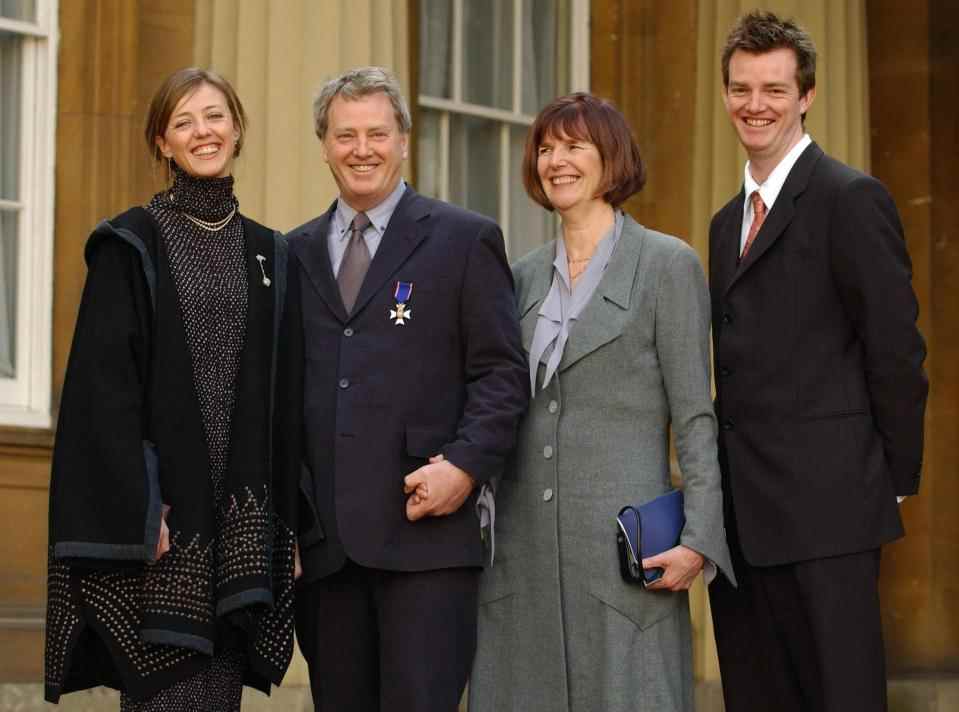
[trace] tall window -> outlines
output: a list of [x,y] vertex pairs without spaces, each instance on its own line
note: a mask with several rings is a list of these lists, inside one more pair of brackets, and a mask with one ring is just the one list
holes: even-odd
[[52,275],[53,163],[55,110],[56,32],[57,0],[0,0],[0,425],[50,426]]
[[541,107],[559,94],[588,88],[588,0],[420,0],[419,110],[417,170],[419,191],[452,202],[495,218],[504,229],[511,258],[519,257],[554,236],[555,218],[527,198],[522,184],[521,165],[527,131]]

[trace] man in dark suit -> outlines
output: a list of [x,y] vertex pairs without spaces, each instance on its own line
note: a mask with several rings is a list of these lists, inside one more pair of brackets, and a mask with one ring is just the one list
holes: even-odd
[[463,691],[475,651],[478,577],[485,557],[476,502],[482,485],[499,473],[513,447],[519,419],[527,406],[529,385],[516,316],[512,281],[500,229],[489,219],[415,193],[400,177],[411,128],[409,111],[393,75],[374,66],[350,71],[324,85],[314,105],[316,131],[341,194],[326,213],[290,233],[291,287],[298,282],[302,303],[305,519],[299,541],[304,575],[297,596],[297,635],[308,664],[317,711],[454,712]]
[[827,156],[804,132],[803,119],[815,96],[815,50],[808,35],[795,24],[758,11],[742,17],[728,38],[722,60],[726,110],[748,155],[743,190],[714,216],[710,229],[710,267],[721,462],[724,480],[727,531],[740,591],[717,579],[710,592],[727,711],[821,712],[886,709],[886,680],[878,594],[880,547],[904,535],[896,499],[918,492],[927,383],[922,366],[926,349],[915,324],[918,311],[900,217],[889,194],[879,182]]

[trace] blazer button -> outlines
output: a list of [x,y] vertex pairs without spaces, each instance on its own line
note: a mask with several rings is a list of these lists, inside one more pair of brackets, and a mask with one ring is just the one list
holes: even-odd
[[543,502],[550,502],[553,497],[553,489],[548,488],[543,491]]
[[343,378],[339,380],[338,384],[341,389],[346,389],[349,387],[350,383],[348,379],[344,378]]
[[733,419],[727,417],[723,424],[723,429],[728,431],[734,429],[735,424]]
[[548,445],[543,448],[543,455],[545,459],[551,459],[553,455],[553,446]]
[[732,314],[728,312],[723,312],[721,319],[722,323],[727,324],[732,323],[733,319]]
[[558,410],[558,403],[554,400],[550,400],[548,404],[548,413],[555,414]]
[[350,337],[354,334],[354,330],[350,327],[346,327],[343,332],[343,336]]
[[720,377],[725,378],[729,377],[732,373],[733,372],[729,369],[724,367],[719,370],[719,373]]

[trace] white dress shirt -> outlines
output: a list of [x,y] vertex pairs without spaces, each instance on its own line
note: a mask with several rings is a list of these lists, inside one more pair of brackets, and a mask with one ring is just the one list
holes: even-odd
[[803,151],[810,145],[811,141],[809,134],[804,134],[792,149],[787,153],[762,184],[758,184],[752,176],[750,170],[750,162],[745,163],[744,176],[745,197],[743,211],[744,211],[739,252],[741,256],[754,216],[750,198],[753,192],[758,190],[768,213],[772,208],[790,172]]

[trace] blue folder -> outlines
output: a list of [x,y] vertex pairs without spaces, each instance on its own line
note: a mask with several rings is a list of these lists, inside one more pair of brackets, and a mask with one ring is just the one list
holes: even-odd
[[678,545],[685,522],[682,490],[673,490],[642,505],[622,507],[617,517],[618,528],[617,540],[620,556],[621,573],[626,582],[641,583],[645,586],[659,579],[664,571],[660,568],[643,570],[641,560],[654,556]]

